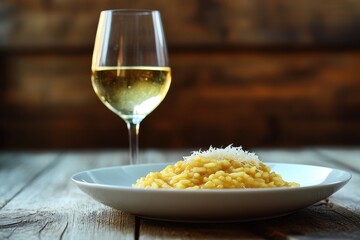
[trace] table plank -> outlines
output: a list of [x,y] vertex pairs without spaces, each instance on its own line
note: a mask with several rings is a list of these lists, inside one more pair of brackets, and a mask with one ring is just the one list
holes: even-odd
[[164,222],[152,221],[154,220],[141,219],[140,232],[140,239],[166,239],[170,238],[179,239],[238,239],[242,238],[261,239],[284,239],[288,238],[295,239],[305,236],[309,239],[315,238],[332,239],[352,239],[353,236],[360,236],[360,230],[359,218],[353,215],[347,210],[337,206],[331,206],[328,201],[322,201],[313,206],[300,210],[293,214],[284,217],[252,222],[226,223],[211,223],[211,224]]
[[92,168],[111,166],[117,165],[123,163],[128,157],[128,153],[103,153],[99,154],[89,153],[70,153],[62,155],[57,161],[57,164],[44,172],[11,200],[0,212],[0,239],[6,238],[11,239],[39,238],[44,239],[64,238],[67,239],[113,239],[117,238],[122,239],[133,239],[135,227],[135,217],[104,206],[93,200],[78,189],[70,180],[71,175],[79,171]]
[[57,155],[53,153],[20,153],[16,154],[12,153],[2,153],[0,159],[0,184],[0,205],[0,209],[4,207],[10,200],[30,183],[33,181],[41,174],[49,168],[52,167],[56,160]]
[[235,239],[266,239],[256,232],[251,231],[246,223],[241,223],[237,224],[233,223],[188,223],[168,222],[164,222],[145,219],[141,219],[140,232],[140,240],[155,239]]
[[[321,149],[317,151],[327,162],[331,162],[335,165],[334,167],[340,168],[349,171],[352,175],[350,182],[346,185],[340,191],[333,195],[332,200],[334,202],[338,205],[344,206],[344,208],[348,209],[360,216],[360,193],[359,189],[360,183],[360,151],[353,149]],[[357,220],[360,222],[360,219]]]
[[[359,202],[360,196],[357,189],[360,183],[360,175],[357,171],[356,165],[345,164],[355,160],[358,152],[355,151],[344,158],[344,152],[326,149],[273,150],[259,149],[255,151],[263,162],[285,162],[317,165],[343,169],[352,173],[353,177],[347,185],[328,199],[284,217],[254,222],[216,223],[187,223],[165,222],[143,219],[114,210],[95,201],[79,190],[70,180],[71,175],[79,171],[101,167],[115,166],[125,163],[128,158],[128,152],[71,152],[51,155],[34,154],[32,158],[28,158],[32,154],[0,154],[0,179],[5,180],[7,175],[11,179],[15,179],[18,174],[24,174],[25,185],[16,191],[0,211],[0,239],[102,239],[169,239],[237,239],[241,238],[262,239],[316,239],[321,238],[356,239],[360,234],[360,219]],[[160,151],[151,149],[141,153],[142,162],[172,162],[180,160],[184,155],[188,155],[191,151]],[[8,189],[16,184],[15,180],[4,183]],[[34,170],[27,176],[25,167],[38,169],[38,173]],[[25,160],[36,159],[28,162]],[[43,166],[41,172],[39,166]]]
[[[304,236],[309,239],[316,238],[338,238],[345,239],[360,235],[360,213],[355,207],[355,203],[360,197],[355,193],[351,193],[357,185],[360,176],[355,174],[355,182],[349,182],[347,191],[341,190],[328,199],[326,199],[310,207],[300,210],[293,214],[284,217],[254,222],[236,223],[203,224],[183,223],[168,223],[141,219],[139,233],[140,239],[159,239],[164,238],[187,239],[215,239],[220,237],[225,239],[240,238],[270,239],[301,238]],[[255,150],[263,162],[282,162],[308,164],[332,167],[339,167],[337,163],[332,162],[312,149],[298,150]],[[341,204],[345,195],[350,200],[355,201],[349,209]]]
[[319,149],[318,152],[328,158],[331,158],[332,162],[336,162],[339,163],[339,164],[359,173],[360,173],[360,150],[358,149],[350,149],[352,148],[346,149],[335,149],[325,148],[323,149]]

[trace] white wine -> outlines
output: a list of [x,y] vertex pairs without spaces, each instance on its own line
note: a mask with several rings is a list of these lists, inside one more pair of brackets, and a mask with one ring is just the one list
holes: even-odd
[[171,78],[171,72],[169,67],[143,67],[103,67],[92,70],[92,84],[97,95],[106,106],[125,120],[135,120],[139,122],[159,105],[164,98],[170,86]]

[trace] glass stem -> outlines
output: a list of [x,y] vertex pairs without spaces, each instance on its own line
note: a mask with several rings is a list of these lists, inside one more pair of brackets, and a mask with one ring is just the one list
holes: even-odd
[[138,141],[139,129],[140,123],[127,122],[127,125],[129,133],[129,140],[130,158],[130,164],[136,164],[138,163],[139,153],[139,139]]

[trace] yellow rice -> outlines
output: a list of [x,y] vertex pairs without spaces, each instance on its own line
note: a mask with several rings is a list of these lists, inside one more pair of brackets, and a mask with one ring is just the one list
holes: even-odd
[[286,187],[294,187],[300,184],[284,181],[280,175],[274,172],[267,166],[259,160],[255,154],[244,151],[239,147],[229,146],[223,149],[209,147],[211,148],[207,151],[201,152],[194,152],[190,157],[185,157],[183,161],[179,161],[173,165],[168,166],[160,172],[151,172],[148,175],[137,180],[133,187],[144,188],[191,189],[225,189],[248,188],[263,188]]

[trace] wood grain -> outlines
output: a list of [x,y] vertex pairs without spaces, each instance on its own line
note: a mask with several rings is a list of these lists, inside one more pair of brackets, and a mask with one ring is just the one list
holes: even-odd
[[31,154],[27,153],[22,153],[14,154],[8,153],[4,154],[5,153],[1,154],[0,163],[0,210],[13,198],[33,181],[38,177],[45,171],[50,168],[52,168],[56,161],[57,155],[52,153],[42,153],[44,154],[34,153]]
[[[118,165],[126,162],[127,157],[127,153],[122,154],[116,153],[105,153],[100,156],[85,152],[78,154],[65,154],[58,158],[55,166],[45,171],[18,194],[1,210],[0,225],[0,238],[17,239],[31,238],[52,239],[56,238],[63,239],[76,239],[78,235],[83,239],[111,239],[115,238],[128,239],[133,239],[135,226],[135,218],[126,214],[120,212],[103,206],[92,200],[84,194],[80,192],[70,180],[71,175],[79,171],[93,168]],[[16,176],[16,172],[12,172],[12,176]],[[29,161],[29,163],[37,164],[35,162]],[[36,164],[32,168],[37,169]]]
[[319,149],[318,154],[323,157],[326,162],[335,163],[334,168],[344,169],[348,171],[352,174],[351,182],[351,186],[345,186],[338,194],[334,196],[333,200],[337,203],[341,202],[342,203],[346,204],[346,208],[348,208],[355,212],[360,214],[359,203],[356,199],[360,198],[360,192],[351,187],[352,186],[360,186],[360,157],[359,153],[360,153],[358,149],[353,149],[350,148],[346,149]]
[[[128,152],[91,152],[87,151],[79,152],[67,152],[60,154],[41,154],[11,153],[0,153],[0,179],[8,178],[15,179],[18,174],[24,174],[24,167],[28,170],[32,168],[37,169],[41,166],[41,162],[51,162],[51,165],[42,171],[15,194],[0,211],[0,238],[9,239],[97,239],[101,238],[106,239],[120,238],[125,239],[233,239],[249,238],[254,239],[285,239],[292,238],[321,239],[327,238],[344,239],[356,239],[360,233],[360,215],[358,204],[360,196],[357,190],[360,183],[360,176],[358,170],[358,149],[328,149],[311,148],[307,149],[255,149],[261,160],[267,162],[281,162],[307,164],[338,168],[353,172],[353,177],[347,185],[328,199],[284,217],[253,222],[227,223],[186,223],[164,222],[138,218],[104,206],[91,199],[77,189],[75,185],[70,182],[70,176],[76,172],[91,168],[113,166],[125,163],[128,158]],[[142,153],[143,162],[170,162],[179,160],[179,156],[186,155],[190,150],[172,151],[160,151],[153,149]],[[13,181],[5,182],[5,189],[15,185]],[[31,165],[26,165],[24,159],[28,160]],[[29,176],[35,175],[30,171]]]
[[209,223],[205,224],[197,223],[188,224],[184,223],[177,223],[159,222],[148,220],[141,220],[140,236],[145,236],[140,239],[166,239],[170,238],[179,239],[273,239],[283,239],[304,237],[310,239],[322,239],[326,238],[345,239],[352,239],[359,234],[359,215],[353,215],[350,211],[339,206],[333,205],[330,201],[324,200],[315,205],[284,217],[253,222],[231,223]]

